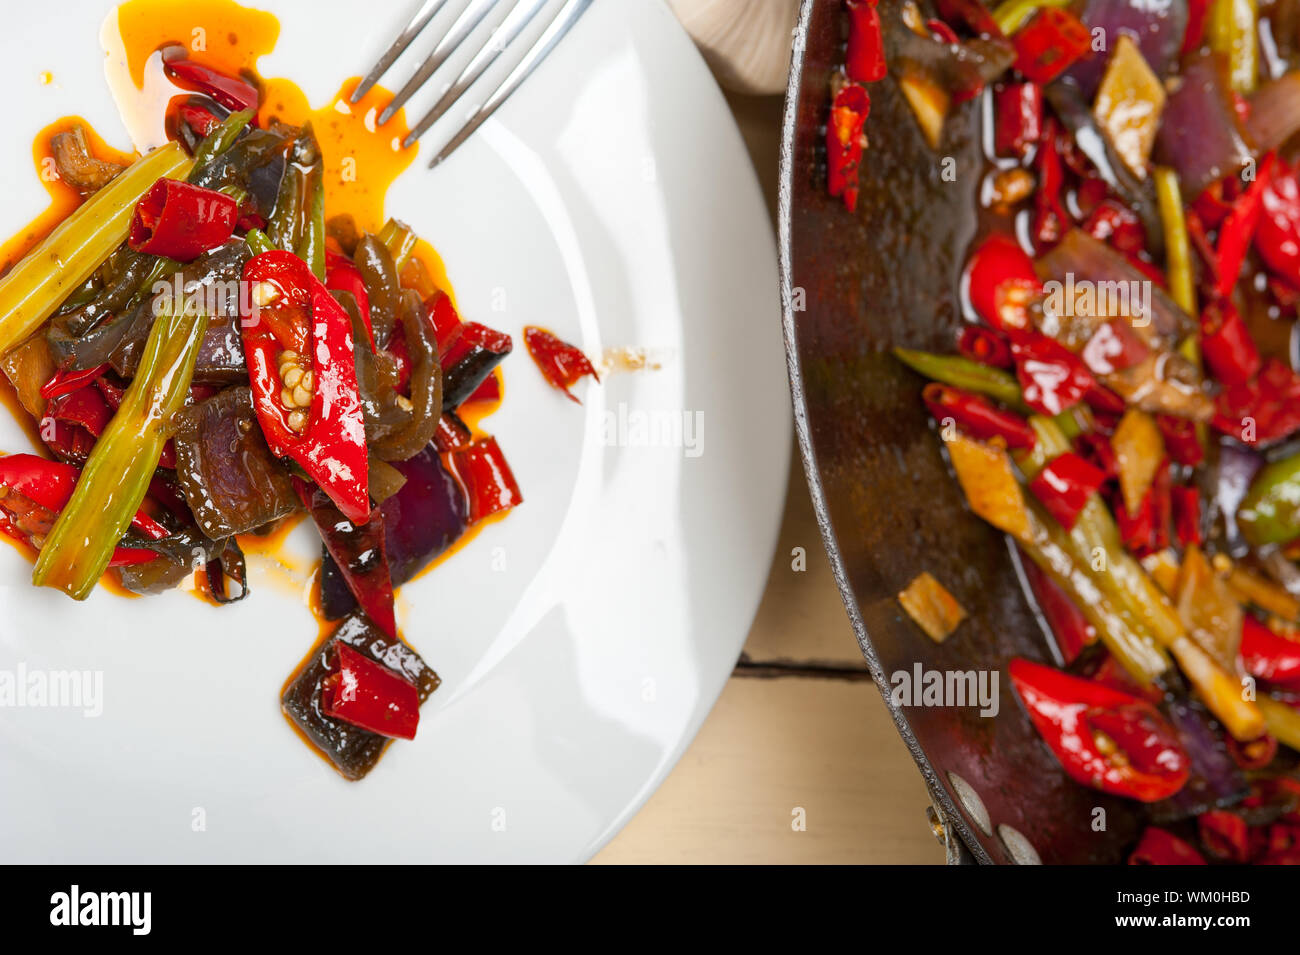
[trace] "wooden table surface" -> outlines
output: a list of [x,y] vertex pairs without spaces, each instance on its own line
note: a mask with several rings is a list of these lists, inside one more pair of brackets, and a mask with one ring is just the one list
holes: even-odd
[[[766,590],[740,661],[718,702],[686,754],[644,808],[592,861],[599,863],[943,863],[944,853],[925,820],[929,799],[920,776],[867,672],[828,564],[796,448],[779,539]],[[728,97],[774,214],[782,105],[780,97]]]

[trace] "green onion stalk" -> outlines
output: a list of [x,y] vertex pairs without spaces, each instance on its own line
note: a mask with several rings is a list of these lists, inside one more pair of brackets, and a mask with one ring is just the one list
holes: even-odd
[[898,359],[921,375],[954,387],[984,395],[1016,409],[1025,409],[1018,380],[1010,373],[960,356],[942,355],[908,349],[896,348],[892,350]]
[[418,238],[407,225],[397,220],[390,218],[377,236],[378,241],[387,247],[393,260],[396,271],[400,274],[404,266],[408,262],[417,242]]
[[192,381],[197,357],[209,319],[190,302],[177,309],[156,316],[137,372],[112,420],[97,441],[71,497],[41,548],[33,573],[33,584],[61,589],[76,600],[86,599],[108,567],[113,553],[145,497],[169,433],[172,416],[184,406]]

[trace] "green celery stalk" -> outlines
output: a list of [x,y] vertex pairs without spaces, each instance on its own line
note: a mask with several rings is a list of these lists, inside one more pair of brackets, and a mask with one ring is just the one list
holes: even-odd
[[1199,315],[1189,241],[1184,214],[1184,209],[1179,180],[1176,172],[1168,167],[1156,166],[1153,175],[1164,233],[1170,293],[1174,300],[1188,315],[1195,317]]
[[1256,0],[1213,0],[1207,16],[1206,33],[1211,49],[1225,58],[1228,66],[1230,84],[1234,91],[1247,95],[1254,92],[1258,83],[1260,58],[1257,34],[1259,16]]
[[73,493],[43,545],[33,571],[33,584],[60,589],[79,601],[87,597],[108,566],[115,549],[145,497],[169,431],[171,417],[184,406],[191,385],[198,352],[209,320],[191,304],[179,308],[180,314],[164,313],[156,316],[137,373],[112,420],[97,441]]

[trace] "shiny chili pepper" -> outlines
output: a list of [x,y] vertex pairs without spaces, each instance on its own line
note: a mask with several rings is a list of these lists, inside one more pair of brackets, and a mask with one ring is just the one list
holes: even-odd
[[453,412],[447,411],[440,417],[438,427],[432,440],[436,450],[442,453],[447,453],[464,448],[471,444],[473,440],[472,433],[466,424]]
[[445,358],[462,333],[464,326],[449,296],[445,292],[439,291],[429,300],[425,302],[425,310],[434,332],[440,357]]
[[1034,333],[1012,342],[1012,351],[1025,403],[1038,412],[1054,416],[1081,401],[1095,385],[1095,380],[1080,358],[1058,342],[1044,335]]
[[1211,423],[1218,430],[1250,446],[1274,443],[1300,429],[1300,377],[1286,364],[1274,357],[1265,361],[1258,374],[1249,382],[1225,387],[1216,398],[1217,412]]
[[1202,844],[1210,855],[1223,860],[1238,863],[1245,863],[1250,857],[1248,827],[1246,821],[1237,813],[1221,810],[1213,810],[1200,814],[1197,818],[1198,835]]
[[459,408],[483,383],[513,349],[511,336],[475,322],[463,323],[456,339],[441,358],[444,375],[443,386],[443,407],[452,410]]
[[1067,773],[1078,782],[1109,793],[1152,803],[1169,797],[1182,788],[1189,775],[1190,762],[1172,727],[1152,704],[1137,697],[1066,674],[1048,666],[1017,658],[1008,665],[1008,673],[1034,724]]
[[[369,519],[368,460],[363,413],[356,375],[350,317],[299,257],[277,249],[254,257],[245,265],[244,280],[251,289],[252,309],[240,322],[257,417],[272,453],[294,459],[352,522],[361,525]],[[280,368],[294,364],[306,374],[312,373],[311,387],[288,388]],[[308,403],[299,402],[298,391],[307,391]],[[286,403],[286,397],[294,398],[293,408]]]
[[1131,256],[1145,248],[1145,230],[1139,217],[1127,206],[1108,198],[1099,203],[1089,214],[1082,227],[1085,232],[1127,256]]
[[325,715],[386,737],[414,739],[419,723],[419,697],[417,688],[393,671],[377,663],[345,643],[336,642],[330,672],[321,683],[321,706]]
[[961,24],[973,34],[990,39],[1002,39],[1003,32],[990,12],[980,0],[936,0],[935,9],[947,24]]
[[1112,509],[1122,542],[1126,549],[1139,556],[1144,556],[1153,550],[1156,535],[1155,520],[1154,495],[1149,488],[1139,505],[1136,513],[1130,514],[1125,505],[1122,494],[1116,489],[1111,496]]
[[1209,865],[1194,847],[1165,830],[1154,826],[1148,826],[1144,831],[1137,846],[1127,860],[1129,865]]
[[1204,459],[1204,450],[1199,439],[1195,423],[1186,419],[1165,415],[1156,415],[1156,422],[1163,438],[1166,451],[1173,462],[1181,465],[1194,467]]
[[131,223],[128,244],[132,250],[186,262],[227,241],[233,233],[238,216],[238,204],[230,197],[222,193],[173,179],[159,179],[137,204]]
[[885,78],[887,71],[880,17],[877,8],[877,0],[844,0],[849,16],[849,34],[846,52],[845,70],[850,80],[857,83],[873,82]]
[[382,522],[377,520],[357,525],[348,520],[326,495],[300,478],[294,477],[294,486],[299,498],[317,526],[326,550],[336,563],[345,582],[366,615],[376,626],[392,637],[397,638],[393,587],[386,550],[385,534]]
[[1088,621],[1076,603],[1032,560],[1026,558],[1021,561],[1034,599],[1049,627],[1066,665],[1074,662],[1085,647],[1097,641],[1096,629]]
[[1032,233],[1037,248],[1053,246],[1063,237],[1072,220],[1063,203],[1062,195],[1065,181],[1058,141],[1058,125],[1050,120],[1044,125],[1044,131],[1035,160],[1038,174],[1038,186],[1034,194],[1034,216],[1032,226]]
[[996,90],[994,95],[995,123],[995,149],[998,155],[1024,158],[1032,147],[1038,143],[1043,134],[1043,99],[1041,85],[1029,82],[1019,83],[1009,83]]
[[327,253],[327,267],[325,281],[326,288],[332,291],[339,291],[351,294],[358,307],[371,349],[375,347],[370,308],[369,295],[360,271],[351,260],[343,256]]
[[466,398],[462,405],[485,404],[500,402],[502,393],[500,376],[495,373],[486,378],[479,387]]
[[1259,352],[1243,319],[1229,300],[1220,298],[1210,302],[1201,315],[1201,346],[1203,357],[1216,378],[1227,386],[1241,384],[1252,378],[1260,369],[1262,362]]
[[1245,669],[1251,675],[1268,682],[1300,687],[1300,641],[1290,640],[1280,635],[1247,613],[1243,618],[1240,652]]
[[1101,470],[1108,480],[1116,477],[1118,473],[1118,463],[1109,439],[1106,435],[1096,432],[1083,432],[1075,438],[1075,444],[1081,456],[1088,460]]
[[958,349],[961,354],[970,359],[992,367],[1010,369],[1014,365],[1009,342],[1005,335],[983,326],[968,324],[963,327],[958,339]]
[[1199,490],[1195,487],[1183,486],[1174,486],[1170,490],[1174,525],[1176,538],[1182,547],[1199,546],[1203,540],[1201,525],[1201,503]]
[[585,354],[577,348],[565,342],[545,329],[529,325],[524,330],[524,339],[527,350],[549,385],[564,393],[571,401],[581,404],[580,400],[570,392],[570,388],[585,376],[590,375],[599,382],[599,377]]
[[165,61],[164,68],[167,76],[193,91],[204,93],[222,106],[234,111],[259,108],[260,95],[256,87],[242,79],[230,76],[192,60],[183,58],[174,58]]
[[57,396],[48,402],[45,414],[41,420],[41,433],[49,447],[62,458],[82,464],[87,459],[96,439],[105,430],[112,418],[113,412],[99,390],[92,384],[88,384],[75,391]]
[[184,103],[178,107],[178,116],[195,134],[200,139],[205,138],[222,122],[221,118],[205,107],[191,103]]
[[1228,751],[1238,766],[1247,771],[1262,769],[1270,764],[1276,756],[1278,749],[1278,742],[1276,738],[1268,734],[1247,742],[1239,742],[1229,734],[1225,734]]
[[1031,81],[1045,84],[1055,79],[1077,60],[1091,53],[1091,34],[1076,16],[1063,9],[1052,7],[1046,7],[1039,10],[1013,37],[1017,55],[1014,67]]
[[1166,458],[1159,464],[1148,492],[1151,498],[1152,536],[1151,549],[1158,551],[1163,549],[1169,545],[1172,515],[1172,494],[1170,461]]
[[1032,448],[1036,440],[1036,434],[1024,418],[1000,408],[979,395],[937,382],[929,382],[922,391],[923,400],[936,421],[943,422],[949,418],[963,431],[978,439],[1002,438],[1008,448]]
[[1261,213],[1255,236],[1255,245],[1267,267],[1293,287],[1300,287],[1300,171],[1280,164],[1277,173],[1261,194]]
[[1095,380],[1084,396],[1085,403],[1095,411],[1110,415],[1121,416],[1127,409],[1127,403],[1117,394]]
[[490,437],[476,441],[452,453],[450,457],[453,470],[465,489],[469,507],[469,523],[473,524],[495,513],[512,508],[522,503],[523,498],[513,474],[495,438]]
[[1012,236],[1000,233],[988,236],[973,253],[967,268],[969,300],[976,313],[993,328],[1002,331],[1013,331],[1031,328],[1028,304],[1042,292],[1042,284],[1034,268],[1033,261]]
[[1030,489],[1057,521],[1067,530],[1073,529],[1080,512],[1093,494],[1097,492],[1106,479],[1105,473],[1073,452],[1066,452],[1051,460],[1029,483]]
[[1235,203],[1219,229],[1217,294],[1224,299],[1230,297],[1239,277],[1246,253],[1254,240],[1264,208],[1263,196],[1269,189],[1276,163],[1276,156],[1270,152],[1259,165],[1256,179]]
[[86,370],[59,370],[41,387],[40,392],[41,396],[48,400],[79,390],[83,386],[95,381],[109,369],[109,365],[105,363]]
[[848,82],[834,97],[826,133],[828,174],[828,192],[833,197],[839,197],[850,212],[855,211],[859,192],[859,174],[861,160],[865,146],[863,128],[870,112],[870,99],[864,86]]
[[1105,375],[1120,371],[1138,364],[1147,358],[1150,353],[1150,346],[1139,337],[1129,322],[1122,319],[1113,319],[1098,326],[1079,354],[1089,371],[1097,375]]
[[1180,52],[1184,56],[1199,49],[1203,43],[1206,17],[1212,0],[1188,0],[1188,20]]

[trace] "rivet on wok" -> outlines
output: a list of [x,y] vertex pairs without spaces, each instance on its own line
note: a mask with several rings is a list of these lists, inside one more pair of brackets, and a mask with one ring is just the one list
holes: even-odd
[[951,786],[966,814],[985,835],[992,835],[992,828],[990,816],[981,799],[974,789],[962,777],[951,771],[947,774]]
[[1014,861],[1021,865],[1042,865],[1041,859],[1033,846],[1025,836],[1013,827],[1001,823],[998,827],[998,834]]

